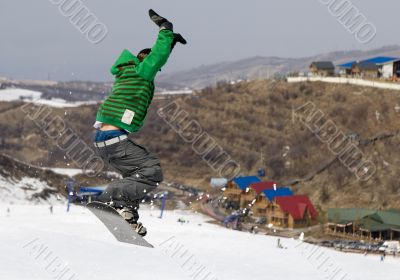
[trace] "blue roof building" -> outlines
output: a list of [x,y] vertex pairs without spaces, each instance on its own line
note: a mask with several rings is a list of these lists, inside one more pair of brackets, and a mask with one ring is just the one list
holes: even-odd
[[266,197],[267,197],[269,201],[274,201],[272,200],[276,197],[283,196],[292,196],[293,194],[292,190],[288,187],[282,187],[280,188],[275,189],[277,190],[271,189],[269,189],[262,191]]
[[366,60],[360,61],[363,63],[373,63],[379,65],[383,64],[388,62],[397,60],[399,58],[391,57],[377,56],[379,57],[374,57]]
[[350,69],[358,62],[356,61],[352,61],[342,64],[338,65],[338,67],[346,69]]
[[237,177],[233,179],[233,181],[241,190],[245,190],[251,185],[249,184],[260,182],[262,181],[257,177],[255,176],[244,176],[242,177]]
[[398,60],[398,58],[392,57],[378,56],[376,57],[375,57],[360,61],[352,61],[348,62],[338,65],[338,67],[345,69],[351,69],[354,65],[358,63],[371,64],[381,65],[392,61]]

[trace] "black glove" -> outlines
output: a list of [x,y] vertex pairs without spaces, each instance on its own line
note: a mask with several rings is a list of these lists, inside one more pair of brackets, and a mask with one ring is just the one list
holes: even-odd
[[165,29],[173,31],[173,24],[166,19],[157,14],[154,10],[150,9],[149,11],[149,15],[152,21],[158,26],[159,26],[160,30],[164,30]]
[[174,33],[174,38],[171,46],[171,50],[175,48],[176,43],[180,43],[184,45],[188,44],[187,43],[187,42],[183,37],[182,35],[178,33]]

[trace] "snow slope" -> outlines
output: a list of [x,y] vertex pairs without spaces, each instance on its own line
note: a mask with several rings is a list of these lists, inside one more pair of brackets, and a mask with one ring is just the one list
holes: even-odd
[[22,89],[2,89],[4,90],[0,90],[0,101],[17,101],[22,99],[25,100],[39,100],[42,94],[41,92],[34,91]]
[[[6,216],[6,205],[0,206],[0,273],[0,279],[36,280],[55,279],[65,280],[70,279],[146,279],[196,279],[214,280],[219,279],[268,279],[283,280],[328,279],[327,275],[330,266],[334,266],[341,269],[341,275],[347,274],[346,278],[335,277],[330,279],[374,280],[379,279],[392,280],[399,279],[400,269],[400,259],[387,258],[384,262],[380,262],[378,256],[367,256],[355,254],[346,254],[323,248],[318,249],[316,255],[304,245],[295,240],[281,238],[281,243],[288,249],[277,249],[277,237],[257,235],[229,230],[204,222],[208,219],[201,215],[183,211],[165,211],[163,220],[158,218],[159,210],[145,209],[141,211],[141,218],[150,231],[147,240],[155,245],[154,249],[138,247],[117,242],[101,223],[85,208],[74,206],[67,215],[63,206],[56,206],[52,216],[47,206],[12,206],[10,216]],[[179,218],[190,221],[183,224],[176,223]],[[323,266],[321,261],[329,258]]]
[[59,195],[53,194],[49,194],[49,198],[45,199],[34,197],[47,190],[53,191],[57,194],[57,190],[55,188],[51,187],[45,182],[39,180],[39,179],[28,177],[24,177],[19,180],[11,177],[7,178],[0,175],[0,204],[18,204],[16,205],[25,204],[59,204],[66,200]]
[[[50,170],[58,174],[67,176],[72,177],[76,176],[80,174],[85,174],[86,172],[90,172],[94,170],[87,170],[72,168],[55,168],[47,167],[42,169],[46,170]],[[122,177],[119,173],[112,171],[107,171],[104,173],[108,176],[111,176],[117,178],[122,178]]]
[[82,174],[84,173],[83,169],[71,168],[44,168],[42,169],[49,170],[50,170],[56,173],[61,175],[65,175],[71,177],[73,177],[77,175]]
[[87,105],[96,104],[96,101],[91,101],[87,102],[83,101],[75,102],[67,102],[66,100],[58,98],[46,99],[41,99],[42,93],[40,92],[22,89],[12,88],[8,89],[0,90],[0,101],[6,101],[8,102],[21,100],[25,102],[31,102],[36,104],[40,104],[58,108],[71,107],[78,107],[83,105]]

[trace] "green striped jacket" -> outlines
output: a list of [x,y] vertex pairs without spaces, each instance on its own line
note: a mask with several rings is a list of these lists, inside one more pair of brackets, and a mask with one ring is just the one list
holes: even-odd
[[141,128],[154,95],[154,80],[156,75],[161,68],[167,61],[171,52],[171,45],[173,41],[173,32],[169,30],[163,30],[159,32],[158,38],[149,55],[141,62],[129,50],[124,50],[111,69],[111,73],[115,75],[115,79],[111,94],[100,106],[96,117],[96,121],[113,125],[130,132],[136,132]]

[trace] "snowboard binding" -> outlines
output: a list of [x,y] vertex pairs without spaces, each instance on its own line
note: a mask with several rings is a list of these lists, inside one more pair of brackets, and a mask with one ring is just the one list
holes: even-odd
[[122,207],[124,208],[116,209],[119,214],[126,220],[137,233],[143,237],[146,236],[147,232],[147,230],[143,225],[142,223],[137,221],[137,217],[139,217],[133,212],[137,210],[135,210],[131,208],[126,207]]

